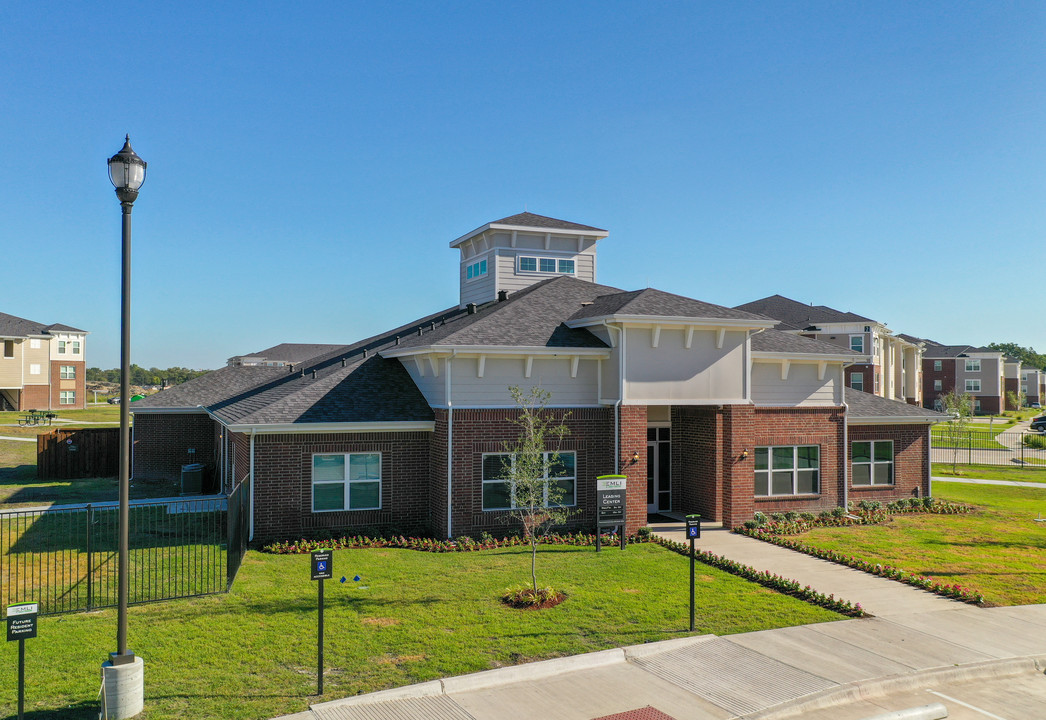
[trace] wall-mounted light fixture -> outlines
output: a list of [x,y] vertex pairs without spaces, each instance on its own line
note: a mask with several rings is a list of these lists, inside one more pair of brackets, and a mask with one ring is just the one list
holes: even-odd
[[639,455],[638,451],[637,451],[633,453],[631,460],[631,464],[635,464],[638,463],[639,459]]
[[748,452],[747,448],[744,448],[741,454],[741,459],[747,459],[749,453]]

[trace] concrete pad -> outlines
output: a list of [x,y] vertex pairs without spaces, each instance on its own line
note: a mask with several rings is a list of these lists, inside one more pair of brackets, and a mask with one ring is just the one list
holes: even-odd
[[420,717],[429,720],[477,720],[447,696],[407,698],[366,705],[346,705],[329,707],[321,712],[316,712],[316,720],[415,720]]
[[912,671],[909,667],[846,642],[816,633],[811,626],[800,626],[729,636],[729,641],[778,660],[802,668],[811,673],[841,684]]
[[893,616],[889,619],[894,623],[950,641],[976,651],[999,658],[1019,657],[1046,654],[1046,632],[1028,632],[1027,624],[1015,619],[992,615],[979,608],[969,607],[960,612],[926,613]]
[[915,670],[920,670],[995,659],[995,656],[968,648],[959,643],[941,639],[932,635],[879,618],[867,618],[858,621],[842,623],[824,623],[808,627],[814,632],[837,639]]
[[982,609],[986,614],[1014,619],[1037,626],[1046,627],[1046,604],[1034,605],[990,608]]
[[691,693],[632,664],[617,664],[568,674],[543,680],[539,683],[524,683],[454,694],[453,699],[474,717],[484,720],[518,720],[522,718],[555,718],[559,720],[584,720],[631,710],[649,705],[679,720],[725,720],[733,714]]

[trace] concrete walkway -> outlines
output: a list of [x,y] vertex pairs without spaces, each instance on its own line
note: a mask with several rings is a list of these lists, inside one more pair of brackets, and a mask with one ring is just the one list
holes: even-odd
[[0,436],[0,440],[15,441],[37,443],[36,437],[28,438],[8,436]]
[[[954,719],[1042,720],[1046,714],[1046,605],[980,609],[719,529],[704,529],[698,547],[796,580],[861,605],[877,617],[763,631],[723,637],[697,636],[488,671],[313,705],[309,711],[285,717],[289,720],[393,720],[412,718],[447,720],[500,720],[536,718],[563,720],[685,720],[770,719],[849,720],[941,701]],[[656,534],[683,541],[682,522],[651,525]]]

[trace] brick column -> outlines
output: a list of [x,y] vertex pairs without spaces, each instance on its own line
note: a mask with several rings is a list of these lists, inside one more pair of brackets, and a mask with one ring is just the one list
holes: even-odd
[[[627,475],[626,501],[627,505],[625,534],[634,534],[638,528],[647,525],[647,406],[620,406],[619,451],[620,474]],[[634,452],[640,455],[634,464],[632,459]]]
[[[750,405],[727,405],[722,408],[721,421],[722,493],[723,505],[721,518],[725,528],[732,528],[751,518],[754,512],[754,455],[753,438],[754,408]],[[742,454],[747,448],[748,458],[742,458]]]

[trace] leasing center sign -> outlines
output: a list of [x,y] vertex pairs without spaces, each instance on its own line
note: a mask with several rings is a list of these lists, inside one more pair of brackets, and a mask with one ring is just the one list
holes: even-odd
[[603,524],[619,524],[625,522],[626,504],[626,488],[627,476],[619,475],[606,475],[597,478],[597,507],[598,523]]

